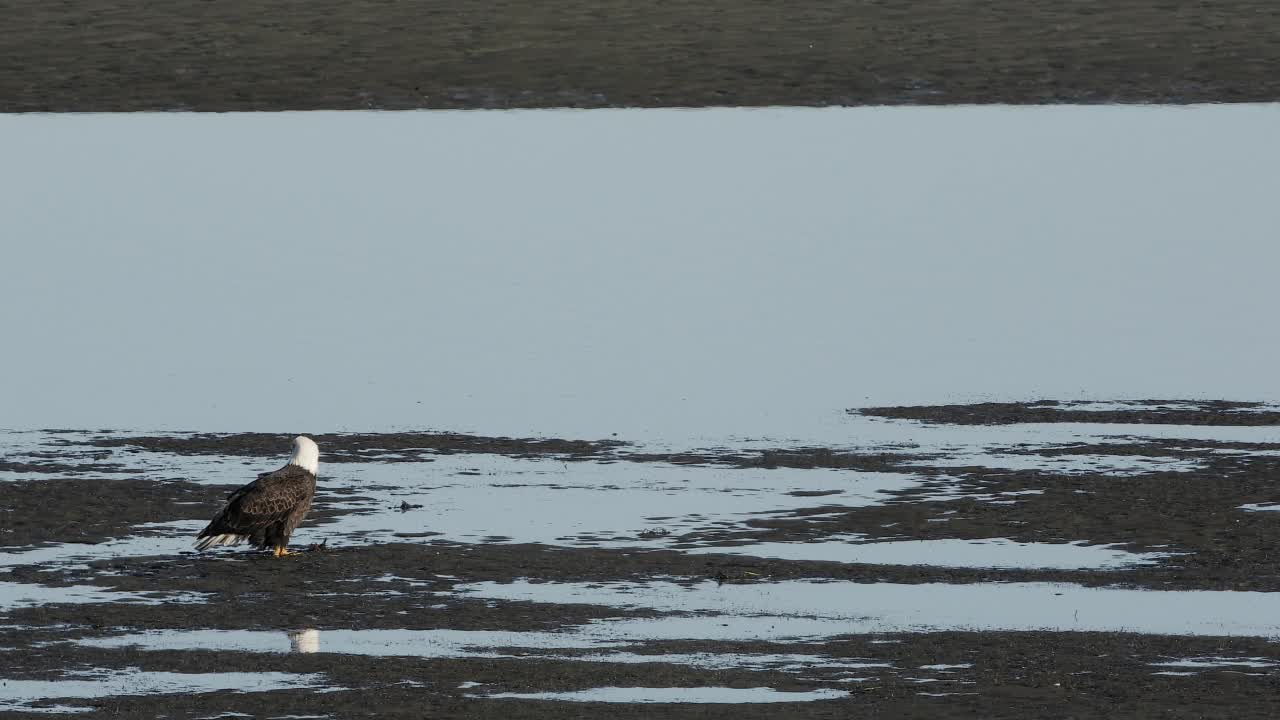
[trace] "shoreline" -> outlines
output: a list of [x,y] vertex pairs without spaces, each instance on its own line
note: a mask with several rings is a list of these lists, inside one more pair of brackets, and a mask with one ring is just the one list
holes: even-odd
[[1187,12],[1172,12],[1146,0],[1090,1],[1068,4],[1004,0],[977,7],[944,2],[812,3],[782,9],[774,3],[718,0],[643,5],[568,0],[536,6],[486,0],[458,5],[432,1],[409,6],[384,0],[308,3],[303,9],[283,0],[255,4],[179,1],[161,8],[130,0],[93,8],[18,0],[0,36],[0,112],[50,112],[540,108],[1164,103],[1170,104],[1264,102],[1280,100],[1280,7],[1255,0],[1236,0]]

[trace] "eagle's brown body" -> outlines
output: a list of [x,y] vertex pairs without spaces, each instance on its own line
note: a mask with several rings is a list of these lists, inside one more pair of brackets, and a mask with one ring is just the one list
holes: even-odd
[[304,439],[314,449],[314,443],[304,437],[295,441],[295,454],[290,463],[281,469],[260,475],[255,481],[240,488],[230,495],[224,508],[198,536],[196,547],[201,550],[220,545],[231,545],[246,541],[260,548],[274,548],[277,556],[289,553],[286,549],[291,535],[305,517],[311,506],[316,488],[316,476],[313,471],[294,462],[298,456],[298,443]]

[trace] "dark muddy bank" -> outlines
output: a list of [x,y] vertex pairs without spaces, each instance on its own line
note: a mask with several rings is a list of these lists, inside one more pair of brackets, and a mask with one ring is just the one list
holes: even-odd
[[1280,100],[1280,5],[1262,0],[1236,0],[1182,7],[1143,0],[1004,0],[979,4],[926,0],[888,0],[874,3],[713,0],[649,3],[560,0],[533,4],[496,0],[393,2],[389,0],[226,2],[117,0],[97,4],[10,0],[0,24],[0,111],[272,110],[457,108],[1158,102],[1167,103],[1270,101]]
[[1230,401],[1156,400],[1124,401],[1124,405],[1143,406],[1130,409],[1096,410],[1076,409],[1089,402],[1061,402],[1052,400],[1032,402],[998,402],[952,405],[873,407],[852,409],[848,412],[868,416],[962,425],[990,425],[1024,423],[1091,423],[1256,426],[1280,425],[1280,411],[1265,409],[1263,403]]
[[[1280,592],[1280,514],[1242,508],[1280,502],[1280,461],[1270,443],[1119,439],[1114,443],[1003,447],[1001,456],[1050,460],[1098,457],[1176,462],[1178,468],[1115,476],[1083,469],[1000,470],[997,458],[966,468],[899,447],[880,452],[811,447],[642,454],[617,441],[527,440],[434,433],[322,436],[326,464],[337,475],[345,461],[424,462],[439,454],[482,453],[610,463],[699,465],[709,472],[808,468],[910,474],[922,481],[866,507],[839,507],[821,490],[804,491],[803,509],[757,516],[738,528],[669,533],[659,524],[636,534],[634,547],[622,549],[431,541],[428,526],[417,543],[362,543],[351,537],[282,560],[251,551],[98,559],[77,567],[35,563],[12,567],[0,580],[55,588],[75,585],[156,596],[157,603],[55,603],[0,612],[0,678],[58,680],[91,668],[188,673],[233,671],[319,674],[331,692],[292,690],[108,696],[33,703],[89,707],[83,717],[204,718],[235,712],[258,717],[313,714],[334,717],[543,717],[838,718],[854,716],[920,718],[1265,718],[1280,714],[1280,646],[1264,638],[1153,636],[1127,633],[977,632],[854,635],[803,642],[655,640],[624,648],[653,662],[588,662],[598,650],[580,649],[550,659],[523,648],[497,648],[492,657],[433,657],[431,645],[412,656],[345,655],[324,633],[351,630],[558,632],[610,618],[651,619],[658,610],[544,602],[495,602],[457,592],[464,583],[519,580],[579,582],[646,581],[737,584],[818,578],[867,583],[1067,582],[1093,586]],[[122,472],[99,477],[41,472],[42,479],[4,483],[0,503],[0,543],[9,551],[39,543],[85,543],[127,536],[143,523],[207,519],[231,486],[128,478],[127,454]],[[821,540],[852,535],[892,540],[1005,538],[1040,543],[1079,541],[1117,543],[1130,550],[1170,553],[1155,564],[1107,570],[956,568],[784,560],[723,554],[685,554],[678,548]],[[840,690],[851,694],[834,700],[763,705],[606,705],[484,697],[501,692],[573,691],[604,686],[774,688],[783,691]],[[261,458],[264,470],[276,465],[288,435],[211,435],[135,438],[69,436],[68,453],[98,446],[186,454]],[[279,640],[277,652],[98,648],[73,643],[136,631],[257,630]],[[350,503],[360,490],[325,488],[323,478],[315,510],[294,539],[297,549],[324,542],[329,523],[351,512],[400,514],[391,503]],[[1152,402],[1146,410],[1066,412],[1123,412],[1124,422],[1186,422],[1190,411],[1205,424],[1234,424],[1237,415],[1261,415],[1252,404],[1202,403],[1191,409]],[[798,669],[694,666],[672,660],[681,655],[790,654],[869,664],[852,672],[810,661]],[[290,632],[318,630],[320,653],[290,653]],[[954,416],[1006,417],[1019,406],[972,407]],[[1162,665],[1198,657],[1212,667]],[[1032,402],[1024,412],[1065,412]],[[55,449],[40,459],[55,466],[60,460]]]
[[[857,671],[858,682],[847,682],[848,675],[816,667],[802,677],[774,671],[712,670],[662,663],[663,654],[724,651],[714,643],[667,643],[651,649],[654,663],[630,664],[519,659],[443,659],[242,652],[105,650],[58,643],[31,650],[22,676],[50,677],[56,668],[80,665],[111,668],[135,667],[144,671],[205,672],[215,668],[254,672],[317,673],[342,691],[320,694],[305,689],[259,693],[94,698],[70,703],[95,710],[87,717],[208,717],[231,711],[263,717],[317,713],[329,717],[476,717],[561,718],[565,717],[780,718],[902,717],[907,718],[1265,718],[1280,712],[1275,669],[1225,666],[1170,676],[1155,673],[1178,669],[1156,665],[1176,659],[1210,656],[1229,661],[1276,657],[1274,644],[1259,640],[1174,638],[1085,633],[938,633],[835,640],[821,644],[736,643],[734,652],[825,654],[837,659],[883,665]],[[603,686],[773,688],[785,691],[828,689],[848,691],[851,695],[835,700],[775,705],[598,705],[549,701],[484,699],[489,693],[579,690]]]
[[[491,602],[454,596],[445,601],[428,593],[448,591],[461,581],[531,577],[546,579],[622,579],[729,571],[737,575],[728,582],[759,582],[789,575],[806,577],[822,573],[817,567],[794,563],[682,556],[677,554],[555,549],[530,546],[449,546],[381,545],[279,559],[232,552],[219,557],[141,558],[99,562],[75,579],[120,589],[195,589],[213,594],[206,604],[51,606],[9,612],[0,633],[0,678],[59,679],[67,669],[103,668],[175,673],[258,672],[318,673],[335,692],[288,690],[270,692],[116,696],[62,702],[92,709],[88,717],[207,717],[232,711],[262,717],[316,713],[336,717],[420,717],[426,708],[439,717],[594,717],[604,712],[621,717],[732,717],[831,718],[859,715],[919,718],[1107,718],[1262,718],[1280,711],[1280,654],[1274,641],[1250,638],[1163,637],[1121,633],[963,632],[858,635],[812,642],[656,641],[634,647],[652,662],[622,663],[544,658],[517,648],[503,649],[493,658],[428,657],[437,650],[429,644],[383,656],[343,655],[325,640],[327,630],[410,629],[556,631],[602,618],[646,617],[651,611],[531,602]],[[841,690],[852,694],[836,700],[763,706],[641,705],[587,705],[550,701],[485,699],[488,693],[580,690],[605,686],[771,688],[784,691]],[[280,635],[276,652],[88,648],[73,641],[141,630],[187,630],[205,628],[255,630]],[[818,662],[800,672],[764,669],[691,667],[673,656],[699,654],[786,654],[868,665],[852,672]],[[289,632],[318,629],[320,653],[289,653]],[[1215,658],[1218,663],[1252,663],[1188,669],[1159,664],[1190,658]],[[20,571],[12,580],[48,582],[50,578]],[[983,578],[972,571],[947,578],[955,583]],[[880,579],[904,580],[895,568],[886,568]],[[588,660],[597,650],[567,651]]]
[[[664,573],[693,577],[832,577],[872,582],[971,582],[985,580],[1062,580],[1094,585],[1121,584],[1158,589],[1280,591],[1280,513],[1248,511],[1280,502],[1280,458],[1269,455],[1280,447],[1265,443],[1133,439],[1101,444],[1030,446],[1003,449],[1000,454],[1070,460],[1081,455],[1122,462],[1130,458],[1176,462],[1179,467],[1115,476],[1092,470],[1001,469],[998,457],[983,466],[930,465],[933,458],[900,450],[883,453],[812,447],[744,451],[731,449],[669,454],[632,452],[625,442],[495,438],[444,433],[318,435],[330,472],[340,473],[343,461],[424,462],[439,454],[480,453],[598,462],[656,463],[756,469],[811,468],[905,474],[921,479],[910,488],[887,492],[883,503],[846,507],[819,491],[797,494],[806,499],[798,510],[748,519],[743,526],[672,533],[659,522],[635,530],[636,552],[503,545],[478,548],[436,545],[431,552],[442,558],[457,557],[469,576],[500,580],[526,576],[581,580],[639,578]],[[0,544],[17,546],[41,542],[99,542],[140,524],[211,517],[233,486],[199,486],[191,481],[86,480],[18,481],[0,504],[0,518],[13,518],[0,529]],[[685,556],[664,548],[735,546],[763,542],[800,543],[853,536],[876,540],[1006,539],[1035,543],[1108,543],[1130,551],[1164,554],[1156,564],[1105,570],[958,569],[920,566],[889,566],[704,555]],[[183,454],[278,457],[289,436],[265,434],[85,438],[92,446],[120,446]],[[363,502],[358,489],[327,487],[322,481],[313,513],[296,540],[303,545],[325,541],[325,524],[345,514],[400,513],[392,503]],[[396,558],[416,558],[419,551],[408,545],[398,552],[347,547],[325,560],[332,566],[367,563],[371,572],[402,574]],[[1233,420],[1244,403],[1204,403],[1206,407]],[[1139,418],[1148,423],[1167,421],[1167,410],[1154,409]],[[433,529],[424,527],[398,536],[430,539]],[[267,563],[263,582],[269,582],[275,566]],[[968,406],[975,413],[989,412],[985,406]],[[675,499],[670,514],[680,514]],[[246,565],[235,572],[253,574]]]
[[[1280,711],[1280,655],[1274,642],[1260,639],[1161,637],[1119,633],[963,632],[858,635],[815,642],[661,641],[635,646],[652,662],[626,663],[519,657],[528,651],[507,648],[494,658],[443,657],[344,655],[326,644],[326,630],[389,628],[554,631],[606,617],[644,617],[649,611],[546,603],[494,603],[455,597],[444,603],[426,593],[449,590],[460,578],[621,578],[731,570],[740,582],[758,582],[776,574],[814,575],[802,564],[606,551],[570,551],[532,547],[432,547],[387,545],[285,558],[231,554],[218,558],[157,558],[99,562],[80,579],[120,588],[202,589],[214,594],[207,604],[52,606],[9,612],[0,636],[0,674],[10,680],[65,678],[64,671],[95,668],[180,673],[236,672],[320,674],[324,685],[342,690],[114,696],[59,702],[92,709],[87,717],[208,717],[234,711],[258,717],[316,714],[338,717],[485,717],[493,715],[534,718],[583,717],[690,717],[833,718],[857,715],[918,718],[1262,718]],[[581,690],[604,686],[772,688],[784,691],[841,690],[852,694],[835,700],[775,705],[586,705],[553,701],[485,699],[489,693]],[[74,644],[77,638],[100,638],[137,630],[186,630],[202,628],[241,629],[279,633],[278,651],[257,653],[239,651],[107,649]],[[766,669],[693,667],[667,658],[695,653],[787,654],[871,665],[852,672],[816,663],[799,673]],[[288,653],[290,631],[318,629],[320,654]],[[1158,664],[1205,656],[1229,663],[1254,663],[1187,670]],[[50,580],[21,573],[12,580]],[[426,644],[416,650],[428,656],[436,651]],[[594,651],[568,651],[589,660]],[[378,579],[380,573],[396,573],[397,579]]]

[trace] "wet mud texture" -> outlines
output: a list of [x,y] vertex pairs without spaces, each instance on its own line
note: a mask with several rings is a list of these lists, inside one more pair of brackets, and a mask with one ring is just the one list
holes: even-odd
[[843,1],[681,0],[662,2],[559,0],[531,3],[506,0],[400,0],[125,1],[5,0],[0,7],[0,112],[67,111],[355,109],[1148,102],[1176,103],[1280,100],[1280,6],[1270,0],[1230,0],[1192,5],[1141,0],[999,0],[983,3],[919,0]]
[[[321,673],[344,691],[321,694],[306,689],[237,695],[232,693],[154,697],[112,697],[68,702],[97,710],[81,717],[200,718],[236,711],[255,717],[316,714],[332,717],[453,718],[499,717],[510,718],[814,718],[1024,718],[1078,720],[1097,718],[1221,719],[1274,717],[1280,710],[1280,684],[1272,670],[1244,668],[1205,670],[1193,676],[1160,676],[1153,664],[1188,655],[1236,658],[1272,657],[1274,645],[1261,640],[1151,637],[1092,633],[956,633],[851,639],[820,644],[735,643],[735,652],[827,653],[836,658],[893,665],[857,671],[863,682],[841,682],[822,668],[805,673],[803,680],[785,672],[700,669],[671,664],[623,664],[511,658],[446,660],[400,657],[335,656],[224,652],[107,650],[51,644],[30,651],[30,668],[62,667],[80,662],[95,667],[137,667],[145,671],[206,672],[212,667],[251,672]],[[603,686],[776,688],[785,691],[825,688],[850,691],[849,697],[825,702],[754,705],[609,705],[483,698],[486,693],[577,690]],[[709,643],[669,643],[659,651],[686,653],[707,650]],[[972,666],[938,671],[920,667],[946,663]],[[36,668],[21,675],[38,679],[46,674]],[[947,694],[941,698],[920,695],[921,690]]]
[[[95,709],[86,717],[197,718],[238,711],[258,718],[284,714],[326,714],[333,717],[561,717],[780,718],[901,717],[906,718],[1265,718],[1280,711],[1280,672],[1275,667],[1202,669],[1189,676],[1159,676],[1157,663],[1191,657],[1279,659],[1275,643],[1263,639],[1162,637],[1120,633],[964,632],[859,635],[816,642],[656,641],[636,650],[654,656],[654,663],[634,664],[519,657],[519,648],[501,651],[514,657],[437,659],[417,657],[332,655],[323,653],[326,630],[382,628],[551,631],[605,617],[644,617],[652,611],[528,602],[494,603],[454,596],[444,604],[424,593],[447,591],[459,582],[531,576],[553,579],[646,577],[716,571],[733,562],[756,570],[746,582],[768,580],[772,571],[814,574],[789,563],[521,546],[441,546],[385,545],[310,553],[282,560],[251,553],[98,561],[79,581],[126,589],[193,590],[212,594],[205,604],[50,606],[11,611],[0,629],[0,675],[9,679],[57,679],[64,669],[103,668],[190,673],[217,671],[319,673],[342,691],[319,694],[311,690],[187,695],[117,696],[62,702]],[[589,705],[548,701],[484,699],[490,693],[582,690],[602,686],[774,688],[784,691],[847,689],[851,696],[831,701],[777,705]],[[110,636],[126,630],[247,629],[280,633],[280,652],[108,649],[75,645],[70,640]],[[848,682],[849,672],[815,665],[798,673],[764,669],[708,669],[661,662],[664,654],[725,653],[821,655],[842,661],[885,664],[852,672],[862,681]],[[320,654],[285,653],[287,633],[306,627],[320,630]],[[48,576],[20,572],[9,580],[53,583]],[[562,653],[592,655],[592,649]],[[920,692],[949,693],[933,698]]]
[[[1266,454],[1280,444],[1134,439],[1112,443],[1009,448],[1007,454],[1168,458],[1185,468],[1116,478],[1092,473],[929,465],[927,457],[906,452],[860,453],[817,447],[641,455],[624,443],[489,438],[438,433],[325,436],[326,460],[429,460],[432,454],[468,452],[560,457],[587,462],[679,463],[731,468],[838,468],[919,474],[927,479],[871,508],[826,506],[821,490],[806,494],[805,509],[753,519],[749,528],[671,534],[656,526],[637,534],[636,548],[612,549],[436,542],[333,545],[281,559],[250,551],[101,559],[80,567],[16,566],[0,580],[49,586],[86,585],[133,593],[203,593],[206,602],[54,604],[0,612],[0,679],[60,679],[67,670],[103,668],[180,672],[221,671],[323,673],[326,685],[346,690],[122,696],[43,702],[94,708],[83,717],[201,718],[236,712],[258,717],[314,714],[335,717],[474,717],[767,718],[1268,718],[1280,716],[1280,648],[1264,638],[1163,637],[1121,633],[963,632],[850,636],[813,642],[655,641],[633,648],[638,653],[791,653],[889,665],[856,670],[857,683],[837,669],[708,669],[666,662],[635,664],[510,657],[444,659],[337,655],[324,652],[325,631],[355,629],[556,631],[604,618],[653,616],[652,609],[527,602],[498,602],[448,593],[462,583],[519,579],[576,582],[664,579],[686,582],[757,583],[783,579],[827,578],[865,583],[1055,581],[1161,589],[1280,590],[1280,513],[1241,511],[1240,505],[1280,502],[1280,459]],[[120,478],[60,477],[55,471],[46,479],[6,483],[0,499],[0,545],[93,541],[127,535],[137,523],[208,518],[231,487]],[[817,540],[855,532],[881,539],[1008,538],[1035,542],[1106,541],[1137,551],[1178,552],[1151,566],[1106,570],[975,569],[856,564],[681,553],[664,545],[732,545],[744,542]],[[482,697],[497,692],[568,691],[607,686],[834,689],[852,692],[840,700],[775,705],[600,705]],[[320,654],[111,649],[78,646],[69,641],[140,630],[208,629],[279,632],[282,651],[292,630],[320,631]],[[189,454],[276,457],[289,436],[237,434],[165,438],[87,438],[85,443]],[[1229,424],[1257,406],[1202,402],[1192,409],[1164,410],[1119,410],[1127,422],[1188,422],[1188,411],[1205,424]],[[920,419],[1038,417],[1045,403],[916,409]],[[298,550],[320,541],[350,495],[335,495],[321,484],[315,509],[294,540]],[[1271,661],[1262,667],[1166,668],[1156,663],[1199,657]]]
[[17,481],[0,484],[0,550],[46,543],[72,543],[95,544],[130,534],[136,524],[190,519],[208,519],[221,505],[232,488],[201,486],[189,483],[120,479],[84,479],[77,478],[46,481]]
[[[527,576],[561,580],[638,579],[663,574],[726,579],[817,577],[895,582],[1064,581],[1096,586],[1117,584],[1154,589],[1250,590],[1280,592],[1280,512],[1245,512],[1240,506],[1280,504],[1280,459],[1277,444],[1143,439],[1094,445],[1030,446],[1007,454],[1160,458],[1188,464],[1180,469],[1116,477],[1097,472],[999,469],[991,467],[929,467],[927,456],[895,452],[854,452],[818,447],[638,454],[622,441],[528,440],[440,433],[318,435],[327,462],[429,460],[433,454],[482,453],[595,462],[668,463],[737,468],[826,468],[910,474],[927,478],[921,485],[887,494],[888,503],[850,508],[827,502],[821,492],[799,495],[808,501],[798,510],[748,520],[743,527],[672,533],[660,524],[637,530],[636,545],[655,549],[637,552],[502,545],[476,550],[463,547],[466,577],[501,580]],[[86,479],[11,483],[13,491],[0,500],[0,533],[0,546],[44,542],[96,542],[139,523],[211,518],[234,486],[200,486],[192,483]],[[1062,543],[1082,541],[1113,544],[1130,551],[1170,553],[1157,564],[1105,570],[965,569],[774,560],[734,556],[684,555],[659,548],[815,541],[852,534],[882,540],[922,540],[1007,538],[1020,542]],[[277,457],[289,436],[265,434],[89,438],[89,444],[188,454]],[[303,544],[323,541],[327,522],[347,511],[338,507],[359,498],[350,491],[320,483],[314,508],[296,539]],[[1024,405],[944,406],[941,416],[1004,418],[1017,411],[1040,412]],[[1266,415],[1234,411],[1238,404],[1205,403],[1197,416],[1206,424],[1217,416]],[[385,551],[366,549],[371,569],[396,574]],[[1124,411],[1127,421],[1162,422],[1165,411]],[[393,514],[401,511],[389,505],[378,511]],[[938,409],[919,408],[922,415]]]
[[[135,526],[147,523],[166,523],[179,520],[211,520],[239,485],[204,485],[178,480],[164,481],[75,477],[55,480],[13,481],[0,484],[0,552],[44,544],[97,544],[136,533]],[[333,502],[348,502],[359,496],[345,489],[321,488],[306,519],[308,525],[323,525],[336,515]],[[246,472],[246,482],[253,476]]]
[[[373,433],[309,434],[323,448],[325,463],[378,461],[383,462],[429,462],[432,456],[469,453],[494,454],[521,458],[551,456],[565,459],[597,457],[626,444],[615,440],[580,440],[494,437],[444,432],[406,432],[402,433]],[[293,436],[288,434],[256,433],[228,433],[182,436],[98,437],[89,442],[99,447],[121,447],[183,455],[224,455],[278,458],[281,447],[289,447]]]
[[[1045,401],[1032,403],[1006,402],[927,406],[899,406],[850,409],[849,413],[890,419],[915,420],[932,423],[968,425],[993,425],[1023,423],[1089,423],[1260,426],[1280,425],[1280,412],[1262,409],[1262,403],[1229,401],[1142,400],[1125,401],[1125,405],[1148,407],[1105,410],[1077,409],[1073,402]],[[1160,407],[1173,404],[1179,407]]]

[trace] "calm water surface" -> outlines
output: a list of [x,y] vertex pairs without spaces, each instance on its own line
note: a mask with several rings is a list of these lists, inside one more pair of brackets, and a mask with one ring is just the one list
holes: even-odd
[[1277,400],[1273,282],[1280,211],[1272,196],[1280,106],[831,109],[0,116],[0,259],[7,271],[0,292],[6,352],[0,379],[0,427],[97,427],[220,430],[377,430],[425,427],[497,433],[645,438],[743,436],[838,437],[840,411],[856,405],[1005,398],[1230,397]]

